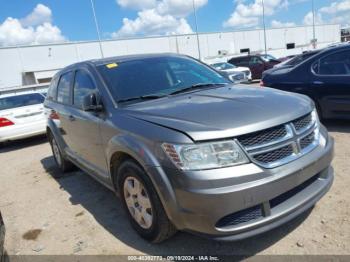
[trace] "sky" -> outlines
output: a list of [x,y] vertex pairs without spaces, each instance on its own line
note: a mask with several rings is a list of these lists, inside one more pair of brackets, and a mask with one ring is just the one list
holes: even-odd
[[[90,0],[1,0],[0,9],[0,46],[7,46],[52,43],[56,42],[96,40],[97,36]],[[161,35],[186,34],[195,32],[195,23],[192,0],[93,0],[101,36],[104,39],[114,39]],[[196,8],[198,32],[209,32],[226,31],[262,28],[262,1],[264,2],[266,28],[303,25],[312,25],[312,0],[307,0],[194,0]],[[316,24],[333,23],[339,23],[344,27],[350,24],[350,0],[314,0]]]

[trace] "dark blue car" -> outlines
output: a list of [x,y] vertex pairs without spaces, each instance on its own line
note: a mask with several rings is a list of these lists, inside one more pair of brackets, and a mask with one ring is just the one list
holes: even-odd
[[303,94],[308,96],[313,99],[321,117],[325,119],[333,118],[340,119],[350,119],[350,43],[346,43],[335,46],[326,48],[296,65],[289,67],[283,67],[265,72],[262,79],[262,85],[268,87]]

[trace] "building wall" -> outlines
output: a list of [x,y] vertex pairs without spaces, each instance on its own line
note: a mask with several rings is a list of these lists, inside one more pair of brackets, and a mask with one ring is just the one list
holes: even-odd
[[[33,73],[41,71],[49,71],[53,73],[57,70],[75,62],[101,57],[99,43],[95,41],[91,42],[82,42],[46,45],[13,47],[9,48],[0,48],[0,88],[16,86],[20,86],[26,84],[34,84]],[[171,52],[185,54],[198,58],[197,41],[196,34],[189,35],[154,37],[134,39],[114,40],[102,41],[103,52],[105,57],[131,54]],[[241,49],[249,48],[252,53],[264,52],[264,34],[263,30],[250,30],[246,31],[227,32],[217,33],[203,33],[199,35],[201,56],[201,59],[209,63],[218,60],[226,60],[230,57],[240,55]],[[313,31],[311,26],[301,26],[288,28],[270,29],[266,30],[267,46],[268,53],[278,57],[296,54],[312,48],[310,43],[313,36]],[[340,42],[340,25],[321,25],[315,27],[318,48],[324,47],[332,43]],[[286,49],[286,43],[295,43],[295,49]],[[226,54],[225,56],[219,55],[222,50]]]

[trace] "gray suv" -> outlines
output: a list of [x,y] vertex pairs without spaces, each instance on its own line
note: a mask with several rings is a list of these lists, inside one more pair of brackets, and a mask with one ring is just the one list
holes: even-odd
[[74,164],[119,195],[132,226],[143,238],[155,242],[161,242],[180,230],[191,232],[219,240],[237,240],[264,232],[287,222],[312,206],[329,190],[333,180],[331,162],[333,155],[333,140],[319,121],[313,102],[305,96],[271,89],[234,85],[208,66],[190,57],[172,54],[153,54],[116,57],[82,62],[67,67],[56,74],[51,83],[45,103],[47,118],[47,132],[56,163],[64,171],[68,171]]

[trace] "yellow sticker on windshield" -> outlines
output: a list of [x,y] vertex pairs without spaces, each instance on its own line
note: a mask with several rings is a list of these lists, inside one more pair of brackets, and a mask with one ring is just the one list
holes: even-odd
[[109,63],[111,64],[107,64],[106,67],[110,69],[117,67],[119,65],[116,63]]

